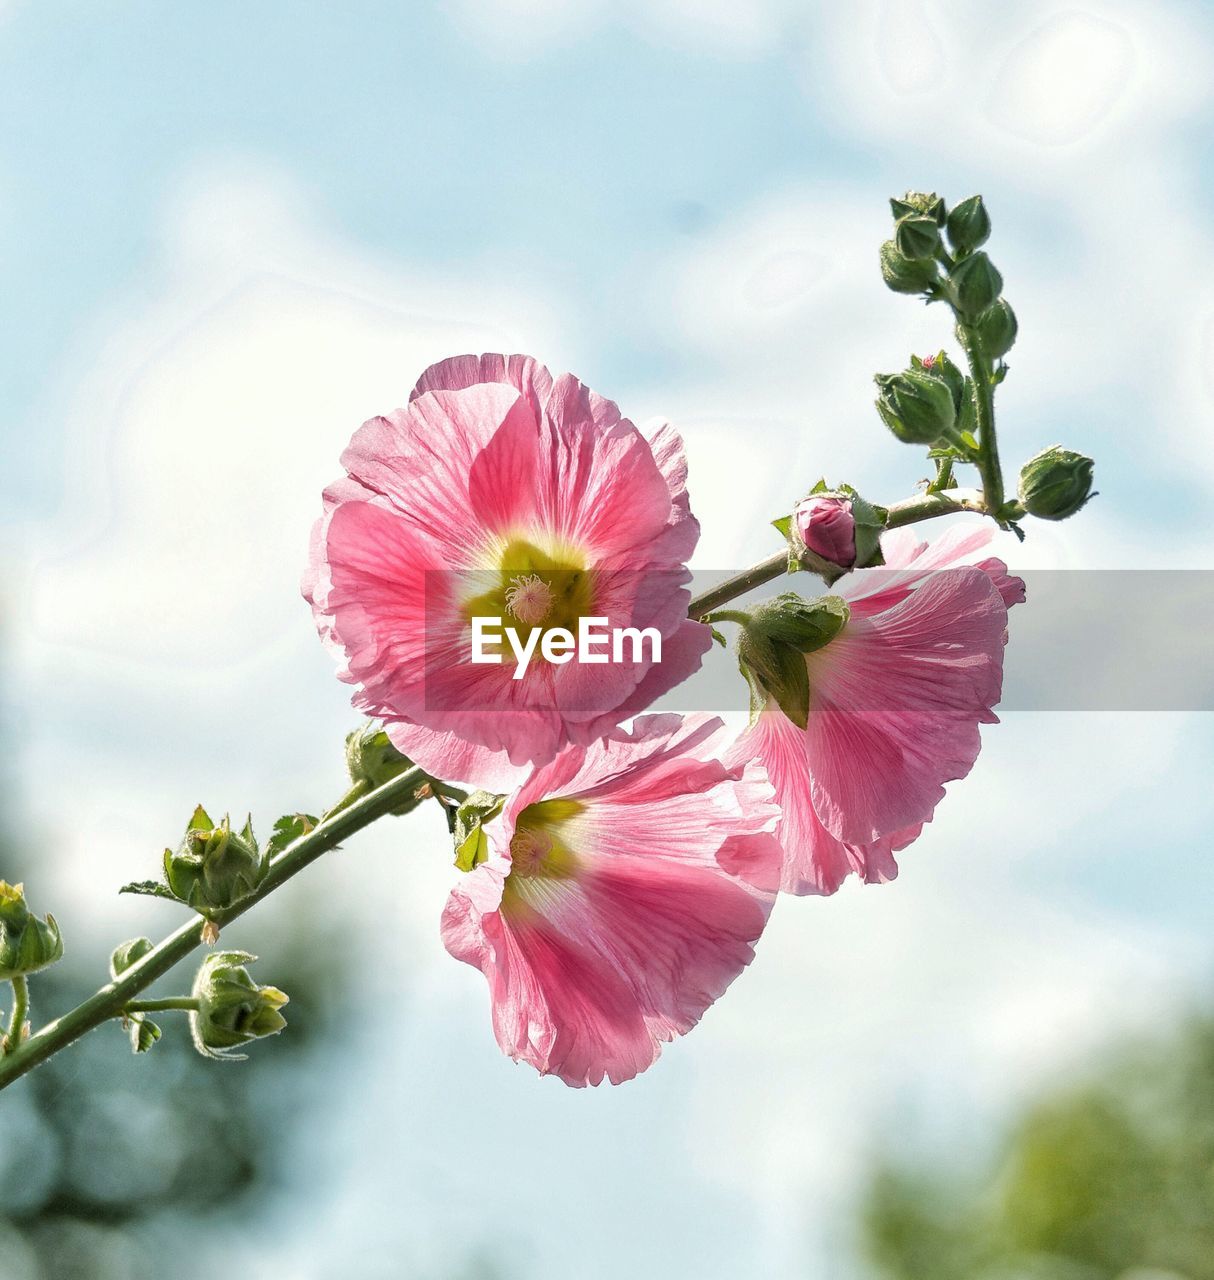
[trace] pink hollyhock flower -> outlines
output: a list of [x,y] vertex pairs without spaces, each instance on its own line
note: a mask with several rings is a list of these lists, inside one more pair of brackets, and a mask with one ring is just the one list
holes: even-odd
[[1024,600],[1024,584],[993,557],[973,567],[963,563],[989,544],[991,529],[956,525],[934,544],[916,542],[908,531],[894,531],[881,538],[886,568],[858,571],[838,585],[852,616],[834,640],[806,656],[810,693],[807,726],[801,729],[770,700],[730,753],[731,762],[757,758],[766,768],[783,812],[778,833],[784,849],[783,890],[797,894],[832,894],[853,871],[869,883],[890,880],[898,873],[894,854],[914,841],[944,794],[943,783],[967,775],[980,750],[979,724],[998,722],[992,710],[1000,698],[1008,607]]
[[845,497],[812,495],[798,504],[793,513],[794,526],[804,546],[811,552],[830,563],[849,570],[855,562],[856,556],[855,521],[851,501]]
[[442,916],[442,935],[450,954],[482,970],[489,984],[495,1035],[504,1052],[574,1086],[629,1080],[657,1060],[662,1043],[688,1032],[749,962],[774,902],[782,854],[772,833],[778,816],[768,781],[755,761],[728,766],[718,757],[724,743],[720,719],[669,715],[640,717],[632,729],[586,747],[572,747],[534,771],[506,800],[500,814],[484,826],[490,853],[453,891]]
[[[551,759],[565,744],[591,742],[691,674],[712,642],[709,628],[688,619],[687,560],[700,532],[688,503],[682,442],[667,424],[647,440],[619,409],[568,374],[555,378],[528,356],[456,356],[425,371],[405,408],[363,424],[341,458],[349,476],[327,488],[303,585],[322,637],[344,662],[341,678],[359,686],[354,704],[384,722],[400,750],[441,775],[444,751],[461,749],[449,736],[503,753],[514,765]],[[581,617],[605,617],[608,627],[654,628],[662,635],[660,662],[652,644],[624,648],[624,661],[556,664],[536,651],[520,680],[508,644],[501,664],[473,664],[470,626],[477,615],[514,628],[523,640],[558,626],[576,633]]]

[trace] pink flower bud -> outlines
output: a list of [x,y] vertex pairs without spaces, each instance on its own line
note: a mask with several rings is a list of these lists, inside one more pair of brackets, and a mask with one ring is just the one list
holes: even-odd
[[802,501],[794,511],[794,526],[806,549],[821,558],[844,569],[854,566],[856,556],[855,523],[851,501],[847,498],[814,494]]

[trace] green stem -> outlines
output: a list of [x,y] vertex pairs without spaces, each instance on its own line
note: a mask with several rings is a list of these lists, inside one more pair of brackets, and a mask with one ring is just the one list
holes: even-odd
[[339,801],[324,813],[322,821],[328,820],[343,811],[368,792],[369,785],[365,779],[353,783],[349,789]]
[[185,996],[130,1001],[121,1011],[121,1015],[129,1015],[137,1013],[147,1013],[172,1010],[195,1011],[200,1007],[197,999]]
[[20,1046],[23,1027],[28,1018],[30,1003],[27,975],[17,974],[10,981],[14,998],[14,1003],[8,1031],[3,1043],[4,1055],[10,1055],[16,1052]]
[[[731,577],[693,598],[689,607],[689,617],[701,620],[725,604],[768,582],[773,581],[788,572],[789,554],[786,548],[766,559]],[[888,509],[887,528],[897,528],[945,515],[965,511],[987,514],[981,495],[972,490],[951,489],[946,491],[920,494],[891,505]],[[727,617],[719,611],[716,616]]]
[[743,610],[721,609],[702,616],[701,621],[711,624],[720,621],[734,622],[745,627],[750,621],[750,616]]
[[1002,469],[997,448],[994,401],[993,369],[990,361],[983,352],[977,328],[965,324],[957,318],[963,337],[962,344],[965,350],[974,387],[979,449],[978,468],[982,480],[984,501],[991,514],[997,518],[1004,504]]
[[[207,922],[197,915],[177,929],[140,960],[66,1014],[42,1028],[0,1061],[0,1090],[99,1025],[120,1015],[140,993],[202,945],[202,933]],[[270,866],[267,877],[253,894],[215,917],[215,924],[223,928],[251,909],[338,843],[400,806],[426,778],[420,769],[414,768],[361,797],[340,801],[340,811],[330,813],[312,830],[286,846]]]

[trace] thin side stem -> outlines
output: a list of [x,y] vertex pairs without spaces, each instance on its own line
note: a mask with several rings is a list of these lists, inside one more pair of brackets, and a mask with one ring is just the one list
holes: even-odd
[[121,1012],[122,1016],[138,1013],[148,1013],[173,1010],[190,1011],[196,1011],[199,1006],[198,1000],[191,997],[182,996],[130,1001]]
[[[0,1061],[0,1090],[59,1051],[109,1019],[118,1017],[145,989],[202,945],[205,919],[195,915],[140,960],[66,1014],[42,1028]],[[255,893],[216,917],[215,924],[224,927],[251,909],[338,843],[401,805],[426,778],[422,771],[414,768],[326,816],[314,829],[286,846],[270,866],[268,874]]]
[[[897,528],[945,515],[966,511],[982,514],[990,514],[979,492],[971,489],[950,489],[945,491],[916,495],[888,507],[887,528]],[[764,584],[780,577],[789,570],[789,552],[784,549],[738,574],[734,575],[692,599],[689,608],[689,617],[701,620],[721,606]]]
[[10,981],[14,998],[14,1003],[8,1032],[4,1040],[4,1053],[8,1055],[16,1052],[21,1043],[22,1030],[28,1017],[30,1005],[27,975],[20,974],[14,976]]

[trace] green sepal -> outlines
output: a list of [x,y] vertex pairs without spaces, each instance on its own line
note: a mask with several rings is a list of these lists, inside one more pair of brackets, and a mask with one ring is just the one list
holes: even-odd
[[739,666],[750,687],[752,717],[758,714],[769,699],[773,699],[789,719],[803,729],[808,723],[809,685],[805,656],[829,644],[850,618],[850,609],[846,601],[837,596],[824,596],[808,602],[793,592],[787,592],[762,603],[751,612],[738,641]]
[[786,515],[771,521],[771,525],[787,540],[791,539],[792,523],[792,519],[791,515]]
[[880,566],[884,561],[880,546],[880,537],[885,530],[888,518],[888,510],[884,507],[868,502],[849,484],[840,484],[837,491],[848,497],[852,504],[852,514],[855,526],[856,559],[853,568]]
[[455,866],[462,871],[471,871],[488,857],[488,839],[483,830],[483,825],[497,816],[504,806],[505,796],[481,790],[470,794],[456,811],[453,834],[455,849]]
[[215,830],[215,824],[201,804],[196,807],[188,826],[188,830],[194,830],[204,832],[209,832]]
[[723,648],[728,648],[728,641],[726,636],[714,626],[710,626],[710,631],[714,641]]

